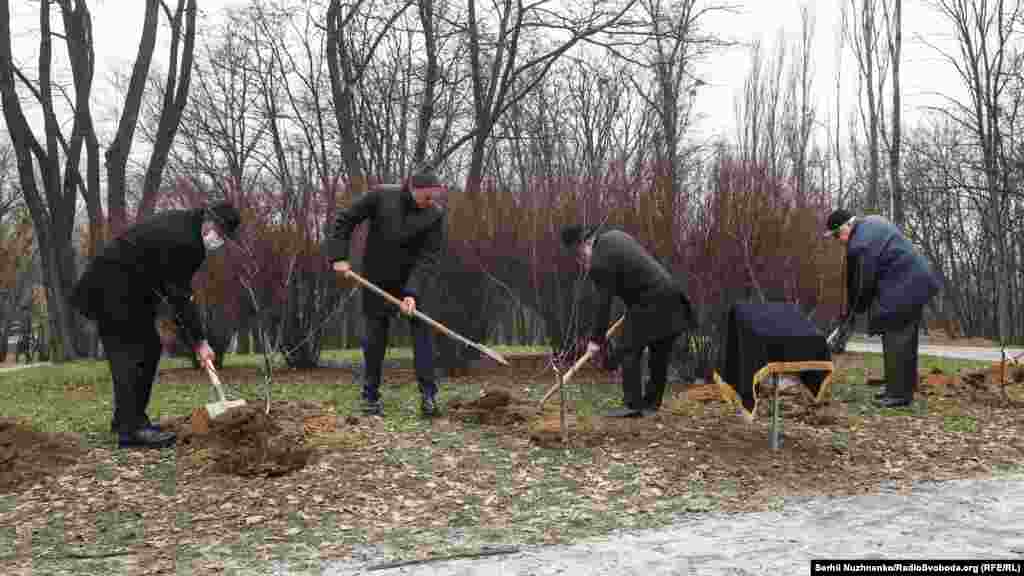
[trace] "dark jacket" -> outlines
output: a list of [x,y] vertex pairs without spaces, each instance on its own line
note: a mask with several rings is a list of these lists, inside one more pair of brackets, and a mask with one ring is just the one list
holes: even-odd
[[[366,219],[370,220],[362,266],[366,279],[396,297],[421,294],[427,276],[436,274],[436,265],[440,258],[444,240],[445,212],[436,205],[423,209],[417,207],[408,188],[396,185],[380,185],[369,190],[349,207],[338,212],[328,247],[328,253],[332,262],[349,260],[350,242],[354,228]],[[373,292],[363,289],[363,308],[366,315],[375,316],[392,314],[397,308]]]
[[924,307],[940,290],[941,284],[926,258],[918,252],[891,222],[879,216],[869,216],[855,222],[847,247],[847,272],[849,307],[851,313],[868,313],[868,332],[874,334],[899,329],[920,318]]
[[92,260],[74,288],[71,303],[84,316],[98,322],[103,330],[129,331],[152,328],[158,304],[164,303],[173,309],[176,322],[193,345],[204,339],[204,333],[197,309],[192,299],[191,281],[193,276],[203,263],[206,253],[201,236],[203,213],[202,209],[169,211],[158,214],[133,227],[107,244],[99,255]]
[[601,343],[609,326],[612,298],[616,296],[622,299],[627,307],[625,326],[617,337],[619,353],[642,348],[650,343],[682,332],[696,326],[695,314],[690,303],[679,284],[667,270],[631,236],[622,231],[612,230],[597,235],[594,242],[589,275],[602,294],[592,339]]

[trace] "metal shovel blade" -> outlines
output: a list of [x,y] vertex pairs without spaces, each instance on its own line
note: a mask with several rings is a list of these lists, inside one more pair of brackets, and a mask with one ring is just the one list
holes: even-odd
[[225,396],[223,387],[211,362],[206,365],[206,370],[211,382],[218,393],[219,401],[206,404],[205,408],[210,419],[213,419],[232,408],[246,405],[245,399],[227,401]]
[[229,401],[224,401],[205,404],[205,407],[210,418],[210,419],[214,419],[228,410],[232,408],[246,405],[245,400],[233,400]]

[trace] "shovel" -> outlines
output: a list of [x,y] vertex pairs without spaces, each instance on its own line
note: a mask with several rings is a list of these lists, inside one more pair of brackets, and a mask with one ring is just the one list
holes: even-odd
[[[417,310],[413,310],[412,315],[447,336],[469,347],[476,349],[501,364],[505,366],[509,365],[508,361],[499,353],[481,344],[475,342],[457,333]],[[349,271],[349,276],[361,285],[381,296],[394,305],[401,307],[402,302],[392,295],[373,284],[353,271]]]
[[206,371],[213,385],[217,392],[219,400],[205,405],[205,409],[210,419],[213,419],[227,411],[228,409],[246,405],[245,399],[227,401],[222,384],[215,370],[212,362],[206,362],[205,367]]
[[[591,359],[593,353],[587,352],[577,360],[577,362],[564,374],[557,380],[556,384],[551,387],[545,394],[540,402],[541,406],[557,391],[580,369]],[[606,332],[606,339],[611,338],[626,319],[624,314]]]

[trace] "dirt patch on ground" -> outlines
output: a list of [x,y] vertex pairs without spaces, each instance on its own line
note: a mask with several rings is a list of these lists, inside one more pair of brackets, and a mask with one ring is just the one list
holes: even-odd
[[927,374],[921,375],[917,390],[931,396],[959,398],[974,404],[993,407],[1018,406],[1024,405],[1024,365],[1014,362],[994,363],[985,369],[952,374],[948,374],[935,368]]
[[74,464],[83,453],[77,438],[72,435],[40,433],[11,419],[0,419],[0,493],[7,493],[51,475],[68,466]]
[[307,437],[334,429],[336,416],[326,412],[323,406],[310,402],[273,402],[268,415],[265,403],[259,402],[231,409],[209,421],[208,430],[201,433],[193,430],[192,421],[194,416],[168,421],[167,426],[179,434],[177,446],[179,464],[196,471],[245,476],[277,477],[302,469],[312,461],[315,450],[307,444]]
[[483,395],[476,399],[467,401],[455,400],[449,406],[449,417],[453,420],[488,425],[513,427],[527,423],[539,414],[539,408],[537,402],[530,402],[516,393],[507,389],[490,387]]

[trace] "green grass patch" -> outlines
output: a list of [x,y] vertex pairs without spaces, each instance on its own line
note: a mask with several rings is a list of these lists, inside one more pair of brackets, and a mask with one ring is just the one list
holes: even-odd
[[[87,445],[112,445],[109,425],[112,408],[112,385],[108,363],[103,360],[84,360],[75,362],[24,369],[5,374],[0,382],[0,415],[14,416],[31,422],[38,430],[48,432],[70,432],[82,435]],[[273,400],[298,400],[321,401],[334,405],[341,411],[357,411],[360,393],[359,386],[349,382],[316,381],[300,386],[290,385],[288,374],[280,362],[276,362],[272,376],[273,386],[271,394]],[[200,378],[203,384],[190,386],[167,386],[158,381],[154,387],[149,409],[150,417],[188,415],[193,408],[214,400],[212,388]],[[411,386],[389,387],[382,391],[388,418],[399,431],[422,429],[424,425],[419,419],[419,394],[414,382]],[[226,387],[251,401],[262,398],[263,378],[258,376],[242,383],[224,377]],[[229,355],[225,358],[225,367],[263,367],[263,356],[259,354]],[[362,362],[361,350],[330,350],[323,353],[322,358]],[[496,349],[507,355],[537,353],[542,347],[503,346]],[[163,358],[160,364],[161,369],[191,367],[191,360],[179,358]],[[412,358],[411,348],[393,348],[388,351],[388,359]],[[465,390],[466,394],[479,393],[479,386],[473,386],[473,390]],[[441,388],[442,399],[451,391]]]
[[4,526],[0,528],[0,561],[12,559],[16,556],[16,549],[17,539],[16,528],[13,526]]
[[[880,408],[875,402],[875,395],[880,391],[880,387],[867,385],[868,374],[884,374],[882,354],[864,354],[862,366],[848,369],[837,375],[833,381],[832,392],[834,399],[848,404],[849,415],[856,416],[881,415],[886,416],[922,416],[928,414],[928,404],[919,394],[911,406],[903,408]],[[924,375],[937,369],[947,374],[954,374],[961,371],[972,371],[986,367],[990,363],[956,359],[939,358],[930,356],[919,356],[919,374]]]
[[971,416],[955,415],[948,415],[944,417],[943,427],[945,431],[950,432],[969,433],[973,433],[977,432],[977,419]]
[[64,519],[62,514],[56,513],[49,516],[45,526],[33,530],[31,536],[31,552],[34,564],[38,570],[40,562],[57,557],[65,551],[65,538]]
[[994,465],[993,469],[995,475],[1002,477],[1020,478],[1024,479],[1024,464],[1012,463],[1002,463]]
[[145,479],[152,481],[156,481],[159,485],[159,489],[160,493],[166,496],[172,496],[176,493],[177,487],[177,476],[176,455],[174,451],[168,450],[162,451],[160,459],[155,463],[147,465],[142,473]]

